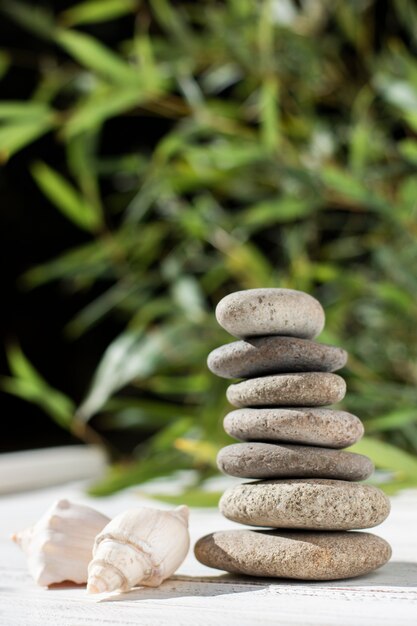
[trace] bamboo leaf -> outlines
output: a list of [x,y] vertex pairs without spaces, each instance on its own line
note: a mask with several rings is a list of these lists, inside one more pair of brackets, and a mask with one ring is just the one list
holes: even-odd
[[276,199],[266,200],[245,209],[241,213],[241,224],[249,228],[251,232],[267,227],[274,224],[279,224],[293,221],[310,215],[314,212],[318,205],[317,200],[309,199],[299,199],[291,197],[286,197],[282,198],[278,197]]
[[51,202],[60,210],[62,214],[79,227],[88,231],[94,231],[100,226],[101,218],[94,207],[87,203],[71,185],[60,174],[44,163],[38,162],[33,165],[31,169],[32,174],[38,185]]
[[353,172],[356,174],[360,174],[364,169],[374,150],[374,139],[375,129],[371,126],[370,122],[366,123],[365,121],[357,124],[352,130],[350,138],[350,143],[349,162]]
[[417,409],[413,407],[407,407],[407,408],[394,411],[390,413],[366,420],[366,431],[370,433],[375,432],[382,432],[400,428],[408,424],[417,422]]
[[0,388],[5,392],[18,397],[26,401],[37,405],[43,410],[60,426],[69,430],[73,414],[73,406],[71,402],[67,397],[45,385],[38,385],[32,381],[7,377],[0,377]]
[[151,8],[160,24],[168,33],[173,35],[180,41],[188,47],[192,45],[192,37],[184,18],[178,10],[177,12],[168,0],[153,0]]
[[417,481],[417,459],[409,453],[394,446],[387,442],[367,437],[365,437],[353,446],[350,450],[362,454],[369,456],[374,462],[376,466],[385,469],[395,472],[400,480],[408,480]]
[[130,284],[117,283],[97,298],[91,302],[74,317],[66,327],[66,330],[71,337],[79,337],[94,326],[119,305],[138,290],[138,286]]
[[322,168],[321,175],[322,180],[327,187],[344,197],[358,204],[366,206],[384,214],[389,215],[392,213],[390,204],[385,200],[365,186],[362,181],[352,175],[348,171],[332,166]]
[[121,489],[146,482],[185,469],[189,469],[189,462],[186,457],[177,451],[165,450],[163,454],[159,454],[157,458],[141,458],[136,461],[124,464],[116,464],[111,467],[107,475],[99,482],[90,487],[88,491],[90,495],[99,496],[108,495]]
[[79,408],[78,413],[83,419],[87,420],[98,411],[111,396],[115,392],[134,380],[147,378],[155,372],[156,368],[169,361],[180,361],[187,356],[186,346],[181,354],[174,348],[178,339],[188,328],[181,323],[150,332],[146,335],[141,332],[128,331],[122,334],[113,341],[107,349],[96,371],[89,393]]
[[74,413],[74,404],[68,397],[61,392],[51,387],[39,374],[25,356],[18,346],[12,346],[7,353],[8,360],[10,368],[15,377],[0,377],[0,387],[3,391],[21,398],[37,405],[45,411],[49,416],[61,426],[68,429],[71,424]]
[[141,0],[87,0],[69,8],[61,13],[59,17],[61,23],[70,26],[108,21],[133,13],[139,6]]
[[52,125],[51,121],[35,119],[34,121],[23,120],[18,123],[13,123],[6,125],[0,127],[0,162],[5,162],[20,150],[40,137],[51,129]]
[[119,56],[92,37],[86,34],[75,31],[60,29],[55,32],[55,40],[75,59],[87,68],[113,82],[122,84],[133,85],[137,82],[138,78],[137,72]]
[[197,280],[191,276],[183,275],[174,282],[171,292],[172,292],[173,299],[183,311],[187,318],[194,322],[200,322],[205,316],[206,312],[204,298],[200,287]]
[[149,440],[147,455],[148,454],[152,457],[159,452],[163,452],[166,450],[171,450],[174,446],[178,451],[181,448],[172,445],[177,439],[186,435],[190,431],[194,424],[193,418],[180,416],[176,421],[166,425]]
[[54,28],[53,14],[43,7],[31,4],[27,4],[18,0],[2,0],[0,6],[0,10],[6,14],[17,23],[27,30],[44,39],[50,39]]
[[70,280],[71,278],[81,281],[91,281],[98,275],[110,272],[111,266],[110,260],[113,254],[114,248],[117,244],[110,244],[104,247],[101,241],[94,241],[84,245],[70,250],[50,261],[44,264],[35,266],[23,275],[22,282],[25,287],[37,287],[54,280],[65,279]]
[[153,494],[147,492],[143,494],[155,500],[174,505],[186,504],[191,507],[204,508],[210,508],[217,507],[222,494],[221,492],[205,491],[202,489],[190,489],[183,491],[179,494],[157,493]]
[[279,87],[277,77],[270,77],[262,84],[260,92],[259,113],[261,125],[261,135],[262,141],[268,150],[274,150],[279,145],[280,137],[279,111],[278,107],[279,97]]
[[67,159],[69,168],[73,176],[77,182],[85,198],[101,213],[102,209],[98,177],[96,155],[98,148],[99,133],[94,132],[81,133],[67,141]]
[[28,101],[8,101],[0,102],[0,121],[7,121],[12,120],[13,123],[29,120],[27,121],[35,120],[40,121],[51,116],[52,112],[48,105],[42,102]]
[[25,356],[19,346],[13,345],[9,347],[7,353],[8,363],[11,371],[14,376],[20,379],[33,382],[36,385],[40,385],[45,384],[43,380],[35,369]]
[[116,90],[112,89],[105,89],[82,101],[72,110],[69,118],[64,127],[64,134],[67,138],[71,138],[80,133],[97,129],[108,119],[138,106],[151,95],[147,92],[136,86],[128,86]]

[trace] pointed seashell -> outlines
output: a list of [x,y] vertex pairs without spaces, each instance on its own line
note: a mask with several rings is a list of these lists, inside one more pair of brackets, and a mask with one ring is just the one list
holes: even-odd
[[19,545],[27,557],[27,563],[29,571],[36,583],[42,586],[46,586],[65,581],[71,581],[77,583],[85,583],[87,579],[87,568],[92,556],[92,550],[95,537],[109,521],[108,517],[87,506],[75,504],[67,500],[59,500],[52,505],[35,525],[12,536],[13,541]]
[[190,543],[188,528],[189,509],[185,506],[181,506],[171,512],[146,507],[126,511],[113,519],[96,538],[93,551],[93,559],[89,565],[87,591],[91,593],[101,593],[119,590],[126,591],[135,586],[142,585],[156,587],[175,572],[186,557]]

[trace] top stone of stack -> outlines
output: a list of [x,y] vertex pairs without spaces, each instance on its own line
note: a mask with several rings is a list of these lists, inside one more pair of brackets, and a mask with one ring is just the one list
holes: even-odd
[[313,339],[322,332],[325,322],[325,315],[321,304],[313,297],[300,291],[278,288],[262,288],[235,292],[226,296],[218,304],[216,310],[216,317],[219,324],[232,335],[239,338],[244,338],[257,336],[280,335],[296,337],[306,339]]

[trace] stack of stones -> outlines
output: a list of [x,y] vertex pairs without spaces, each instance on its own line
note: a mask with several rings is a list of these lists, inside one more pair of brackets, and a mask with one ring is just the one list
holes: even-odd
[[349,412],[321,407],[342,401],[346,390],[345,381],[333,372],[345,366],[347,355],[343,349],[311,341],[323,330],[325,318],[320,302],[306,293],[284,289],[255,289],[228,294],[217,306],[216,317],[222,327],[241,340],[219,347],[208,356],[208,367],[219,377],[245,379],[227,387],[227,398],[237,409],[225,416],[224,427],[228,434],[242,441],[223,448],[218,455],[218,466],[225,474],[259,481],[247,482],[228,489],[220,499],[220,510],[225,517],[239,523],[264,529],[239,529],[215,532],[199,540],[195,548],[196,558],[205,565],[230,572],[256,576],[292,578],[306,580],[329,580],[356,576],[370,572],[388,561],[392,552],[386,541],[370,533],[350,531],[377,526],[387,517],[390,507],[388,498],[378,488],[357,482],[370,477],[374,466],[368,457],[342,450],[358,441],[364,430],[360,420]]

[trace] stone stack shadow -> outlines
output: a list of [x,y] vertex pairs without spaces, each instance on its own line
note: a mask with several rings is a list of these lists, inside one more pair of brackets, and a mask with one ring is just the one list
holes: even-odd
[[227,387],[227,399],[237,408],[224,417],[225,432],[241,441],[223,448],[218,455],[218,466],[226,474],[256,481],[244,483],[225,491],[218,506],[225,517],[241,524],[263,528],[219,531],[200,539],[195,546],[196,558],[205,565],[235,573],[259,576],[292,578],[306,580],[330,580],[356,576],[370,572],[387,562],[392,554],[389,544],[381,538],[370,533],[350,531],[376,526],[386,518],[390,510],[389,499],[377,487],[357,482],[367,479],[375,469],[369,457],[342,450],[360,440],[364,431],[361,421],[351,413],[326,407],[342,400],[346,391],[345,381],[334,372],[345,366],[347,355],[343,349],[312,341],[324,328],[325,314],[319,302],[307,293],[284,289],[255,289],[229,294],[216,307],[216,316],[220,325],[239,340],[216,349],[208,356],[208,368],[219,377],[242,380]]

